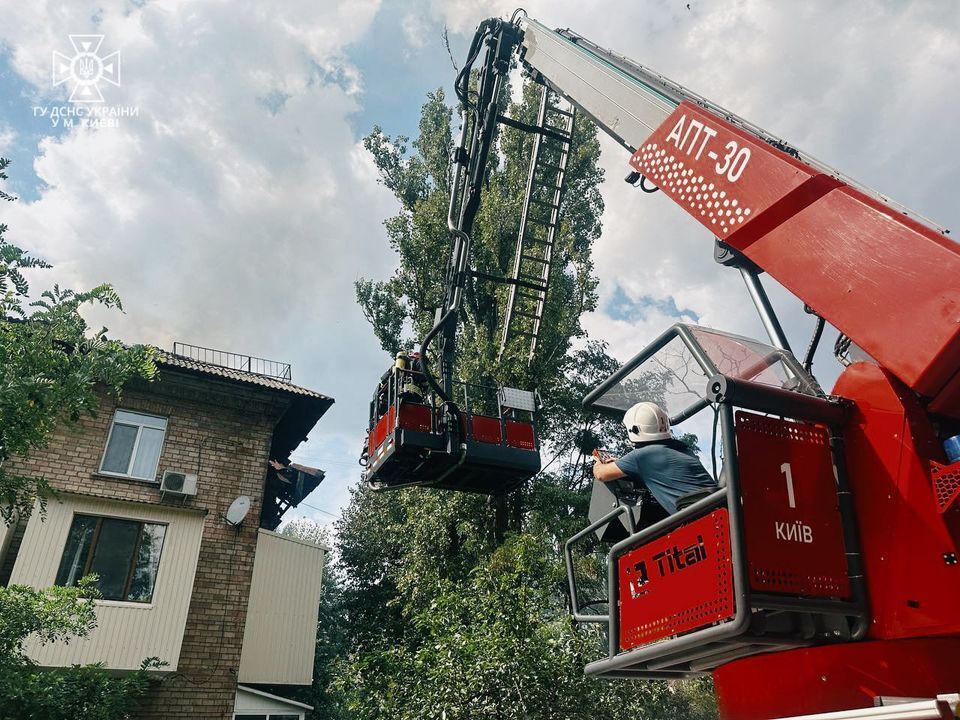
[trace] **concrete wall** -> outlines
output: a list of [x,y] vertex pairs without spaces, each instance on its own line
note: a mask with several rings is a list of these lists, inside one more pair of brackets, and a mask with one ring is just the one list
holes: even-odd
[[243,683],[266,684],[292,684],[309,685],[312,681],[316,634],[325,548],[261,529],[259,534],[240,664],[239,681]]
[[111,669],[137,669],[146,657],[158,657],[169,664],[167,671],[177,671],[182,640],[190,602],[205,517],[201,511],[64,494],[58,499],[49,503],[45,519],[36,511],[29,521],[10,583],[41,587],[53,586],[74,514],[100,515],[163,523],[167,526],[151,603],[97,601],[96,613],[98,625],[88,637],[72,640],[69,644],[57,643],[42,645],[34,639],[25,648],[30,657],[42,666],[60,667],[69,665],[101,662]]

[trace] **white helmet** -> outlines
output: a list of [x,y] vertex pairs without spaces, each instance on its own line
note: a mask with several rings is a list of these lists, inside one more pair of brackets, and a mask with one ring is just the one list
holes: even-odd
[[663,409],[653,402],[639,402],[627,410],[623,419],[623,423],[627,430],[629,441],[637,443],[668,439],[672,437],[668,416]]

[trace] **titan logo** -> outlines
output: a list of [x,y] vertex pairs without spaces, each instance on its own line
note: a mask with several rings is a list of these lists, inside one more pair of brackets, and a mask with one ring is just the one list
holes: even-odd
[[813,533],[811,527],[798,520],[793,522],[775,522],[775,532],[777,540],[782,540],[807,544],[813,543]]
[[[697,542],[685,547],[673,546],[652,556],[652,560],[656,562],[656,567],[661,578],[668,576],[686,569],[706,559],[707,553],[702,535],[697,535]],[[640,561],[634,566],[637,576],[629,582],[631,597],[635,599],[648,592],[642,588],[649,582],[649,574],[646,561]]]

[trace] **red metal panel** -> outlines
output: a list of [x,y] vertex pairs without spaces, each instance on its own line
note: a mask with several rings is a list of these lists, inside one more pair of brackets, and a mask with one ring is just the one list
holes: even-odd
[[501,423],[499,418],[489,417],[477,415],[473,415],[471,419],[472,427],[472,437],[475,441],[494,444],[500,444],[502,441]]
[[507,420],[505,423],[506,427],[506,439],[509,446],[518,448],[531,450],[535,449],[535,438],[533,424]]
[[415,403],[402,403],[399,410],[398,423],[400,428],[423,432],[430,432],[432,429],[432,411],[429,406]]
[[735,613],[735,605],[727,509],[721,508],[623,555],[619,559],[620,649],[626,650],[682,633],[731,619]]
[[388,436],[392,435],[395,428],[395,408],[391,405],[387,412],[378,420],[373,433],[373,444],[375,449],[380,448]]
[[827,431],[820,426],[800,423],[739,411],[736,415],[737,454],[739,466],[750,586],[756,591],[816,597],[850,597],[850,589],[832,458],[829,449]]
[[722,720],[767,720],[771,718],[871,707],[876,696],[932,698],[938,694],[956,692],[960,686],[960,638],[924,639],[838,644],[754,656],[726,664],[714,671],[714,683]]
[[846,186],[821,198],[800,213],[778,225],[746,249],[747,255],[874,357],[917,392],[932,397],[945,387],[960,363],[960,246],[925,228],[893,214],[889,209]]
[[742,252],[856,342],[913,389],[930,397],[941,391],[956,371],[960,356],[960,247],[941,235],[744,132],[702,108],[685,102],[655,131],[633,157],[630,163],[715,235]]
[[869,363],[857,363],[844,370],[833,391],[853,401],[855,407],[844,431],[848,471],[861,539],[871,617],[869,637],[877,639],[960,634],[960,614],[957,610],[960,593],[960,565],[952,564],[950,558],[960,551],[945,522],[948,518],[939,512],[931,472],[930,459],[943,459],[943,452],[925,412],[915,395],[884,371]]
[[374,448],[379,448],[383,442],[386,436],[388,420],[388,416],[384,415],[378,420],[373,433],[373,444]]

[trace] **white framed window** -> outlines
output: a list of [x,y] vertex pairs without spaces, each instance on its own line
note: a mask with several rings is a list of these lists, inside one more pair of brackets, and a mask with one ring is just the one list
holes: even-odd
[[100,468],[102,473],[138,479],[155,481],[167,424],[166,418],[118,409],[115,413]]

